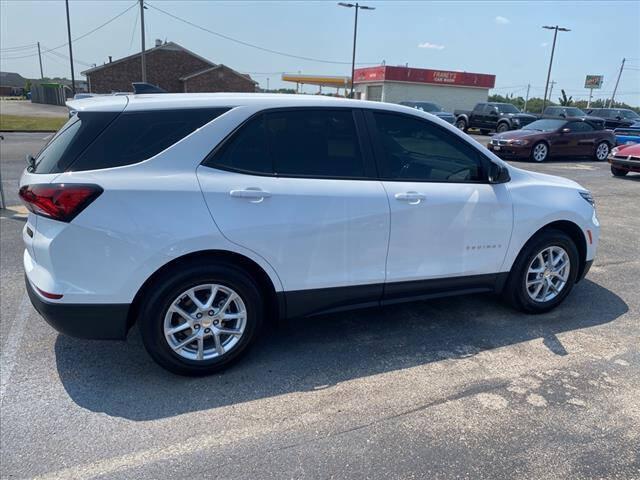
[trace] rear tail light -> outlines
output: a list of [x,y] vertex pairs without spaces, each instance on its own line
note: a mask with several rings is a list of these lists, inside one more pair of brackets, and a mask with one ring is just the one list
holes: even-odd
[[20,188],[19,194],[26,207],[33,213],[60,221],[65,222],[70,222],[104,191],[102,188],[96,185],[82,184],[37,184],[35,185],[26,185]]

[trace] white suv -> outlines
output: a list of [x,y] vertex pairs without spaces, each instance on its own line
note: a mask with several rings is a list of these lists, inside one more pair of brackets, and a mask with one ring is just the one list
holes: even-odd
[[465,134],[430,114],[398,105],[309,96],[244,94],[152,94],[93,98],[69,103],[76,113],[40,153],[22,176],[20,194],[31,213],[24,229],[26,285],[34,307],[60,332],[83,338],[122,339],[137,321],[148,353],[162,366],[180,374],[204,374],[218,370],[238,358],[255,338],[263,319],[272,315],[287,318],[472,292],[500,292],[515,308],[532,313],[547,311],[561,303],[590,267],[597,249],[599,226],[590,193],[567,179],[524,171],[508,165]]

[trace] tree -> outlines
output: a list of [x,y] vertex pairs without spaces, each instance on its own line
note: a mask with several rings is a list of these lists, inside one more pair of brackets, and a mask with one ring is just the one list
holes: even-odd
[[561,91],[562,96],[560,97],[559,98],[559,102],[561,106],[570,106],[573,104],[573,100],[572,96],[567,97],[566,93],[565,92],[563,88]]

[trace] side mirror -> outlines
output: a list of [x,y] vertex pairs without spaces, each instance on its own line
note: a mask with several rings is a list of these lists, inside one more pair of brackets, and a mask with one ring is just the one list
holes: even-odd
[[619,121],[623,119],[622,118],[621,116],[617,116],[616,119],[617,120]]
[[498,115],[498,111],[494,109],[495,110],[491,110],[489,113],[489,115]]
[[562,128],[560,132],[563,134],[570,133],[571,131],[571,129],[566,127],[564,128]]
[[488,179],[489,183],[494,184],[506,183],[510,181],[510,177],[508,169],[505,167],[493,162],[491,162],[488,169]]
[[566,113],[560,113],[559,116],[563,118],[566,118]]

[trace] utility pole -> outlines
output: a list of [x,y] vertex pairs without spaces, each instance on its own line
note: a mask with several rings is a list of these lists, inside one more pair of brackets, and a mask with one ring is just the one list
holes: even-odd
[[609,102],[609,108],[613,108],[612,107],[614,100],[615,94],[616,94],[619,83],[626,59],[624,58],[623,57],[622,61],[618,76],[616,82],[611,98]]
[[357,34],[358,12],[359,9],[368,10],[375,10],[375,7],[372,7],[361,5],[358,3],[351,3],[339,2],[338,5],[344,7],[351,8],[355,8],[354,32],[353,39],[352,63],[351,68],[351,85],[350,98],[354,98],[354,78],[355,64],[356,48]]
[[144,15],[144,0],[139,0],[140,8],[141,30],[141,57],[142,79],[142,83],[147,81],[146,73],[145,50],[145,38]]
[[527,110],[527,107],[530,90],[530,84],[528,84],[527,86],[526,99],[525,97],[524,112],[528,111]]
[[37,44],[39,61],[40,71],[41,76],[41,80],[43,80],[44,79],[42,62],[40,44],[38,40]]
[[[552,92],[554,85],[558,82],[554,81],[552,81],[550,82],[549,97],[549,101],[551,104]],[[544,111],[544,106],[543,108],[543,113]]]
[[[558,31],[567,32],[571,30],[566,28],[556,26],[543,26],[544,29],[554,30],[554,35],[553,39],[552,50],[549,64],[544,96],[542,109],[543,113],[546,106],[547,98],[547,89],[548,89],[551,72],[554,55],[556,43],[557,35]],[[549,101],[551,97],[551,93],[549,93]]]
[[74,97],[76,93],[75,80],[73,59],[72,45],[71,34],[70,22],[69,9],[69,5],[68,0],[65,0],[66,10],[68,37],[69,52],[71,72],[72,93]]

